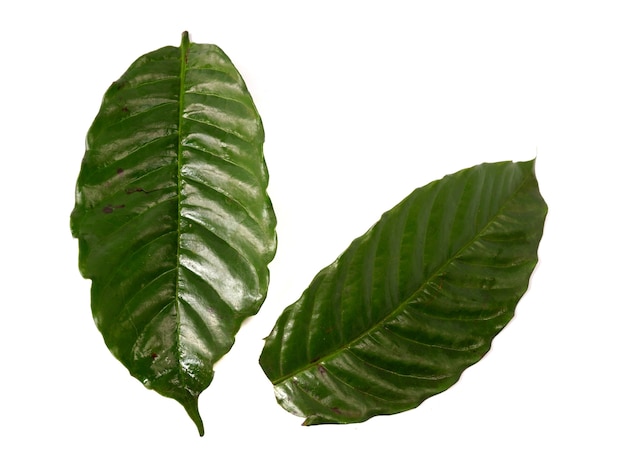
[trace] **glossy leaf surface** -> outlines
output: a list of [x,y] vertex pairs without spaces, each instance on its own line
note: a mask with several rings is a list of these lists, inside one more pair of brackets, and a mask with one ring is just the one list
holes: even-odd
[[381,218],[367,233],[356,239],[338,259],[319,273],[298,301],[284,310],[267,340],[259,362],[274,385],[277,400],[286,410],[306,418],[305,424],[361,422],[375,415],[391,414],[414,408],[427,398],[448,388],[456,382],[464,369],[478,361],[489,350],[493,338],[512,318],[517,303],[526,290],[535,264],[547,208],[538,190],[533,162],[483,164],[445,177],[415,191]]
[[213,379],[213,364],[228,351],[243,320],[257,312],[266,296],[269,278],[267,266],[275,254],[275,216],[266,190],[268,178],[262,150],[264,135],[261,120],[241,76],[223,51],[214,45],[190,43],[186,32],[180,47],[165,47],[140,57],[106,92],[100,110],[88,133],[86,150],[77,184],[75,207],[71,216],[72,234],[79,239],[79,264],[82,275],[92,279],[91,302],[94,319],[112,353],[148,388],[180,401],[203,434],[197,398]]

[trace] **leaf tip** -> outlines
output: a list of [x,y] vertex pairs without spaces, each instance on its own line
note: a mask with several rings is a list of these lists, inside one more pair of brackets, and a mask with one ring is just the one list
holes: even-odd
[[203,423],[198,407],[198,397],[194,396],[186,401],[181,403],[185,409],[187,413],[197,427],[200,437],[204,436],[204,427]]

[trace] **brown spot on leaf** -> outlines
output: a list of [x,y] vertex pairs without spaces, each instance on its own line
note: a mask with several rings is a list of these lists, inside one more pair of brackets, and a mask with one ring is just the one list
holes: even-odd
[[109,205],[111,204],[107,205],[101,211],[106,214],[111,214],[114,210],[123,208],[126,206],[124,205]]
[[126,189],[125,193],[127,194],[131,194],[137,192],[147,192],[142,188],[136,188],[132,189]]
[[158,354],[157,354],[153,352],[152,354],[151,352],[151,356],[152,360],[156,360],[154,359],[158,358]]
[[116,171],[118,175],[122,174],[124,171],[125,170],[121,168],[117,168],[117,170]]

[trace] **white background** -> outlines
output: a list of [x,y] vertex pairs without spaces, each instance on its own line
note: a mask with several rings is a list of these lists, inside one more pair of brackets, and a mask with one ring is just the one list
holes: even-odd
[[[625,456],[625,342],[624,155],[626,151],[626,11],[618,1],[337,1],[331,2],[155,1],[5,1],[0,8],[1,86],[0,121],[2,249],[0,336],[0,454],[4,456],[39,455],[87,456],[296,455],[552,456],[556,455]],[[215,381],[199,399],[207,435],[201,439],[179,404],[144,388],[110,355],[92,321],[89,306],[89,283],[77,271],[77,244],[69,231],[69,215],[74,203],[74,186],[84,151],[84,138],[106,89],[138,56],[166,45],[178,46],[184,29],[196,43],[217,43],[239,68],[254,98],[266,128],[265,152],[271,178],[270,191],[279,222],[279,250],[271,268],[271,289],[262,311],[242,328],[233,350],[217,365]],[[283,308],[296,300],[317,271],[332,261],[351,241],[412,190],[442,176],[482,162],[534,159],[541,190],[550,208],[539,253],[541,259],[514,320],[496,339],[488,357],[466,371],[457,385],[409,412],[356,425],[307,427],[276,404],[271,386],[257,363],[263,342]]]

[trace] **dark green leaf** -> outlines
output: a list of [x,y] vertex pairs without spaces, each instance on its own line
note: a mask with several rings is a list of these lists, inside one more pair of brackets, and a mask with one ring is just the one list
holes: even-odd
[[366,234],[355,240],[337,260],[319,273],[298,301],[284,311],[267,340],[260,359],[264,371],[274,385],[277,400],[286,410],[306,418],[305,424],[361,422],[375,415],[392,414],[416,407],[427,398],[448,388],[456,382],[464,369],[481,359],[489,349],[493,338],[513,317],[516,304],[527,289],[531,273],[535,266],[547,208],[539,192],[533,162],[485,164],[461,171],[418,189],[386,214]]
[[190,43],[186,32],[180,47],[165,47],[140,57],[106,92],[99,112],[87,135],[87,147],[77,184],[75,207],[71,216],[72,234],[79,239],[81,273],[92,280],[91,302],[94,319],[112,353],[147,387],[180,402],[203,433],[197,398],[213,379],[213,364],[228,351],[243,320],[257,312],[266,296],[269,278],[267,265],[275,254],[275,216],[266,191],[268,177],[262,151],[264,136],[261,120],[241,76],[221,49],[213,45]]

